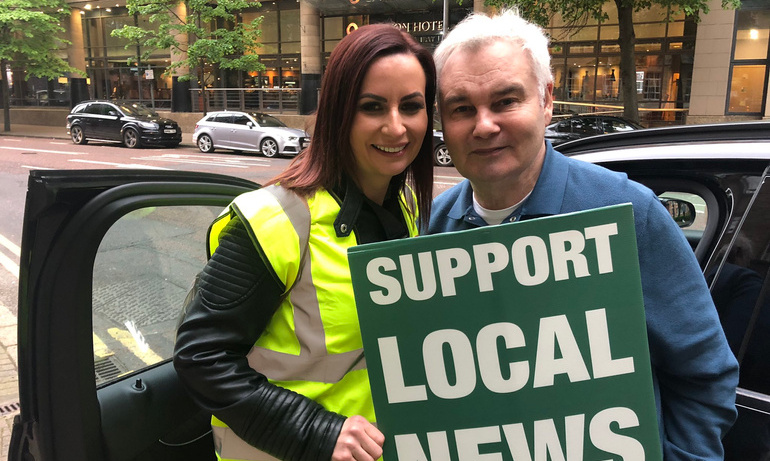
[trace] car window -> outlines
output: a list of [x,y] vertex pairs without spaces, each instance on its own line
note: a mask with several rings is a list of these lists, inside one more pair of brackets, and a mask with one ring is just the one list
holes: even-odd
[[251,121],[246,115],[240,114],[235,114],[232,119],[232,123],[240,125],[245,125],[249,122]]
[[250,114],[255,118],[260,127],[285,127],[286,125],[278,119],[272,116],[265,114],[255,113]]
[[603,122],[604,132],[607,133],[626,131],[629,131],[635,128],[621,120],[613,119],[605,119]]
[[569,121],[563,121],[556,124],[555,129],[556,132],[569,133],[571,132],[571,122]]
[[230,114],[219,114],[215,116],[213,121],[220,123],[232,123],[232,115]]
[[740,377],[739,386],[752,391],[770,394],[770,301],[766,288],[770,258],[770,189],[764,181],[739,229],[734,235],[730,244],[723,252],[721,264],[705,275],[711,284],[711,292],[728,341],[740,364]]
[[98,385],[106,384],[128,373],[146,368],[172,357],[176,324],[186,295],[196,274],[202,269],[206,260],[205,235],[209,225],[221,211],[221,207],[187,206],[142,208],[125,215],[111,226],[101,243],[94,263],[92,300],[95,379]]
[[136,116],[148,116],[157,117],[158,115],[155,111],[141,104],[137,103],[130,104],[126,103],[119,106],[120,110],[125,114]]
[[104,104],[94,103],[93,104],[89,104],[86,108],[84,112],[90,114],[101,115],[104,113],[103,108]]
[[572,132],[578,134],[587,134],[589,135],[596,134],[596,129],[595,127],[596,119],[592,118],[581,118],[572,120]]

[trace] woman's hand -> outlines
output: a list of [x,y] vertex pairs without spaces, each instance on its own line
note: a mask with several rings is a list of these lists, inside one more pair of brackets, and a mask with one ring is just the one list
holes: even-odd
[[341,432],[337,440],[332,456],[332,461],[374,461],[381,457],[383,452],[382,447],[385,437],[374,425],[367,421],[364,417],[356,415],[348,418],[343,424]]

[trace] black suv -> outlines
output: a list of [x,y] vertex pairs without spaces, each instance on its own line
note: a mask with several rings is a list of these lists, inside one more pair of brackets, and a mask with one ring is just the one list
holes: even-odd
[[182,141],[182,133],[178,124],[173,120],[162,118],[153,110],[137,103],[102,101],[86,101],[75,106],[67,118],[67,123],[66,127],[74,143],[79,144],[84,144],[91,140],[121,142],[127,147],[136,148],[146,145],[161,145],[169,147],[176,147]]

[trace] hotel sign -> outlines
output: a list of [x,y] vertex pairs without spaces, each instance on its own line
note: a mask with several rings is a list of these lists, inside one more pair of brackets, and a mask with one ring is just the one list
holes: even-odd
[[409,33],[424,33],[439,32],[443,31],[443,20],[435,20],[431,21],[423,21],[401,22],[394,22],[395,26]]

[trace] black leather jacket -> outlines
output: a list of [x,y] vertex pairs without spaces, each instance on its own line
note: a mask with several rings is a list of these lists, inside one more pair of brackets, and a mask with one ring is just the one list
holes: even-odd
[[[185,318],[178,328],[174,356],[174,367],[192,397],[200,406],[222,420],[243,440],[277,458],[287,460],[330,460],[345,417],[326,410],[321,405],[306,397],[270,383],[265,376],[249,366],[246,356],[266,326],[279,304],[283,288],[271,275],[259,245],[249,237],[245,224],[235,216],[220,234],[218,247],[202,271],[195,293],[187,307]],[[408,231],[394,193],[381,207],[365,198],[355,186],[350,185],[332,193],[341,205],[340,215],[349,218],[359,243],[364,243],[406,237]]]

